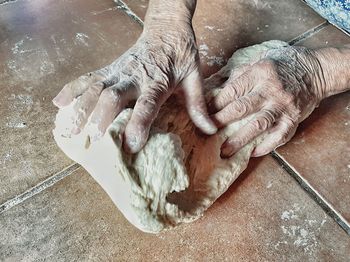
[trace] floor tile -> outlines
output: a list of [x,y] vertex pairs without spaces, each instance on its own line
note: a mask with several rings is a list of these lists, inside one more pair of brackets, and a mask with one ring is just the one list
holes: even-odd
[[[287,144],[276,151],[305,178],[328,202],[350,222],[350,133],[350,92],[346,92],[329,98],[323,101],[310,117],[301,124],[294,138]],[[350,38],[333,26],[330,26],[299,44],[310,47],[335,46],[341,46],[350,42]]]
[[[291,1],[287,0],[278,1],[270,0],[266,1],[222,0],[214,1],[202,0],[197,2],[197,8],[194,16],[193,25],[196,33],[199,51],[203,66],[203,74],[207,76],[218,70],[232,54],[236,49],[269,40],[276,39],[288,41],[325,21],[302,1],[298,0]],[[145,7],[147,1],[137,0],[123,0],[139,17],[143,18],[147,9]]]
[[51,134],[56,108],[52,105],[51,100],[65,84],[82,74],[110,63],[127,49],[137,38],[141,30],[139,26],[121,11],[116,10],[115,4],[109,0],[98,1],[88,0],[61,1],[47,0],[20,0],[1,5],[0,14],[0,145],[0,204],[38,183],[71,163],[56,146]]
[[116,3],[118,4],[116,5],[122,6],[120,5],[126,4],[131,11],[133,12],[143,21],[145,17],[148,6],[149,0],[120,0],[121,4]]
[[296,45],[301,45],[306,46],[310,48],[331,47],[341,47],[346,44],[350,44],[350,36],[346,34],[332,25],[328,25],[320,31],[311,37],[307,38],[301,42]]
[[84,170],[80,170],[38,195],[0,215],[0,255],[1,259],[32,261],[40,259],[67,261],[221,261],[302,261],[347,261],[350,255],[350,238],[299,186],[269,155],[263,158],[252,160],[248,168],[234,184],[206,213],[200,220],[157,235],[143,233],[130,225],[113,205],[111,201],[103,191]]

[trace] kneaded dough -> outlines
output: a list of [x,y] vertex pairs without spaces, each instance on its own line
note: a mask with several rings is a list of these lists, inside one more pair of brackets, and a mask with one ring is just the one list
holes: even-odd
[[[96,142],[91,142],[87,131],[83,130],[79,135],[69,135],[73,124],[71,118],[75,101],[69,106],[60,110],[57,115],[53,132],[56,142],[66,155],[83,166],[100,185],[131,224],[145,232],[154,233],[196,220],[203,215],[204,211],[213,204],[216,199],[225,192],[246,167],[254,147],[262,140],[263,135],[251,142],[229,159],[220,159],[220,147],[227,137],[233,135],[254,116],[231,124],[213,136],[206,136],[198,132],[190,120],[180,99],[172,97],[162,108],[152,128],[148,142],[138,154],[132,155],[126,154],[122,149],[122,135],[126,125],[132,114],[132,109],[125,109],[110,126],[103,138]],[[220,71],[206,80],[206,95],[213,95],[217,92],[214,88],[219,80],[228,77],[233,69],[242,65],[251,63],[263,57],[268,50],[284,47],[289,44],[277,40],[273,40],[237,51]]]

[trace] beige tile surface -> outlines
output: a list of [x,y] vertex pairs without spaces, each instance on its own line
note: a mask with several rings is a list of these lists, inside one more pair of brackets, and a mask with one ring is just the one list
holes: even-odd
[[67,82],[72,80],[82,74],[110,63],[127,49],[137,38],[141,30],[130,18],[120,11],[116,10],[114,2],[107,0],[100,1],[86,0],[60,1],[48,0],[21,0],[1,5],[0,12],[0,160],[0,204],[31,187],[53,174],[59,171],[71,163],[60,151],[56,146],[51,135],[56,108],[52,105],[51,100]]
[[38,195],[0,215],[0,258],[12,260],[36,261],[40,259],[51,261],[225,261],[347,261],[350,255],[350,239],[342,229],[317,206],[290,176],[278,166],[271,157],[252,160],[248,169],[235,183],[206,213],[204,217],[193,223],[183,225],[176,229],[156,235],[142,233],[128,223],[102,190],[83,169],[79,171]]
[[[350,222],[350,119],[350,92],[346,92],[324,100],[311,116],[301,124],[294,138],[288,144],[276,150],[282,157],[299,172],[301,176],[309,182],[313,188],[317,191],[342,215]],[[350,44],[350,38],[339,30],[331,25],[299,44],[314,48],[332,46],[341,46],[345,44]]]
[[[232,53],[239,48],[272,39],[276,39],[288,41],[325,21],[325,20],[300,0],[285,0],[279,1],[269,0],[265,1],[225,0],[212,1],[208,0],[197,1],[197,6],[193,21],[194,29],[196,33],[198,45],[203,66],[204,75],[208,76],[223,66]],[[143,18],[147,9],[145,7],[148,1],[140,0],[125,0],[124,2],[139,16]]]

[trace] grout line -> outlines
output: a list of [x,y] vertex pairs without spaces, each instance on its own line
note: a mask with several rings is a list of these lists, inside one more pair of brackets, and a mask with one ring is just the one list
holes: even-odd
[[301,0],[305,5],[312,9],[321,17],[326,20],[327,20],[327,21],[330,25],[334,26],[345,33],[346,35],[350,36],[350,31],[346,31],[345,29],[339,27],[335,24],[334,24],[329,21],[328,20],[326,17],[324,17],[321,15],[310,5],[308,3],[306,0]]
[[0,5],[10,4],[11,2],[15,2],[18,0],[0,0]]
[[287,42],[291,45],[294,45],[312,36],[320,31],[329,25],[330,25],[328,21],[325,21],[319,25],[305,32],[289,41]]
[[274,150],[271,154],[274,159],[281,165],[284,170],[296,180],[299,184],[315,201],[330,217],[334,219],[337,224],[350,236],[350,224],[346,220],[320,193],[305,179],[290,165],[288,163],[282,156],[275,151]]
[[121,0],[112,0],[117,4],[117,8],[123,11],[130,17],[140,25],[141,25],[142,28],[144,24],[141,18],[134,13],[130,8],[128,8],[130,7]]
[[80,168],[79,164],[76,163],[69,166],[63,170],[48,178],[42,182],[20,194],[0,205],[0,214],[30,198],[46,189],[52,186],[64,178],[72,174],[72,173]]

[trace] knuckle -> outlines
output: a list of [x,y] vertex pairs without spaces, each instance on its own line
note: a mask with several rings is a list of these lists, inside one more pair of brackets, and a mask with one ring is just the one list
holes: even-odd
[[102,85],[98,84],[94,85],[87,89],[88,94],[92,96],[98,96],[101,92],[101,91],[103,88],[103,83]]
[[[295,96],[292,93],[284,91],[283,90],[281,102],[286,105],[288,106],[293,105],[291,106],[295,105],[296,100]],[[280,88],[283,89],[283,87]]]
[[229,84],[228,82],[227,88],[229,91],[232,97],[234,97],[238,95],[238,86],[235,84],[231,82]]
[[121,93],[118,89],[108,88],[104,90],[103,90],[101,94],[101,100],[104,102],[112,102],[117,103],[121,98]]
[[214,118],[218,120],[223,123],[225,123],[231,120],[232,116],[232,112],[229,110],[223,110],[214,115]]
[[288,141],[289,136],[289,132],[288,131],[285,131],[281,132],[277,141],[278,141],[277,143],[278,145],[276,146],[278,146]]
[[246,114],[247,114],[249,106],[249,103],[245,102],[243,101],[245,100],[237,100],[234,104],[233,102],[232,110],[233,112],[231,113],[237,114],[237,113],[242,116]]
[[91,80],[93,77],[92,73],[89,73],[85,74],[79,77],[78,80],[82,82],[87,82],[91,81]]
[[266,130],[268,126],[268,125],[265,118],[259,118],[261,119],[257,119],[251,122],[252,130],[260,130],[258,131]]
[[156,117],[156,111],[155,113],[157,106],[157,101],[154,97],[148,96],[142,96],[144,97],[140,97],[137,102],[138,106],[137,110],[134,113],[142,119],[147,119],[152,118],[152,119]]
[[255,119],[252,123],[253,129],[256,130],[262,131],[268,129],[274,123],[275,119],[274,115],[269,111],[265,111],[259,118]]
[[278,117],[277,116],[276,112],[272,111],[274,110],[264,109],[262,110],[263,114],[263,118],[269,123],[272,123],[276,121],[274,120]]
[[229,91],[228,93],[226,90],[224,90],[215,98],[214,102],[215,100],[216,104],[220,106],[224,104],[226,100],[227,101],[230,101],[231,100],[230,97]]

